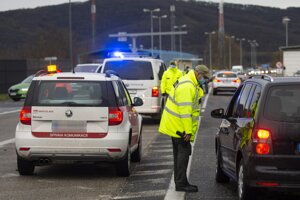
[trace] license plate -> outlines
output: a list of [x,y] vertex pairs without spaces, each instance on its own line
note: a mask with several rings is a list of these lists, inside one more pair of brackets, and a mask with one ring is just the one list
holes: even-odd
[[12,96],[15,96],[17,94],[14,92],[9,94]]
[[300,152],[300,143],[298,143],[297,147],[297,151]]
[[136,94],[138,92],[135,90],[129,90],[129,93],[132,94]]
[[55,132],[65,132],[70,133],[75,132],[73,133],[83,132],[87,132],[87,122],[85,121],[65,121],[53,120],[52,123],[52,131]]

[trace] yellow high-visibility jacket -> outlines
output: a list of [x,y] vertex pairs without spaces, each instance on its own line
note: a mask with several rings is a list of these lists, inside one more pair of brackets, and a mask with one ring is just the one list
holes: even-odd
[[172,89],[175,82],[183,75],[182,71],[176,67],[174,68],[168,68],[163,74],[160,87],[161,88],[161,92],[162,94],[164,93],[169,94],[171,90]]
[[164,109],[160,123],[159,130],[160,133],[168,135],[172,137],[179,138],[181,137],[176,134],[177,131],[188,134],[192,135],[190,140],[193,141],[195,137],[197,131],[200,113],[200,100],[204,94],[203,91],[199,85],[195,75],[194,70],[190,70],[187,75],[184,76],[179,79],[177,84],[175,84],[175,88],[172,89],[170,93]]

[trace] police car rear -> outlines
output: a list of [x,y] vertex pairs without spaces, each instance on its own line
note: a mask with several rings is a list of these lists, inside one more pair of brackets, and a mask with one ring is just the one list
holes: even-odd
[[67,161],[95,162],[108,161],[116,162],[117,173],[122,176],[128,176],[130,173],[130,160],[140,161],[141,157],[141,133],[142,119],[133,106],[143,105],[141,99],[137,98],[133,104],[123,83],[118,77],[114,76],[108,77],[104,74],[88,73],[59,73],[57,74],[45,75],[34,78],[29,90],[28,96],[20,113],[20,121],[17,126],[16,131],[15,141],[17,153],[18,169],[21,175],[28,175],[33,174],[35,166],[45,165]]

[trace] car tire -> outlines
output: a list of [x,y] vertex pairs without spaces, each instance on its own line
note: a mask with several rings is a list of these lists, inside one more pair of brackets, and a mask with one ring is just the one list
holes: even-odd
[[126,177],[130,176],[131,170],[131,157],[130,146],[128,145],[126,153],[125,158],[117,163],[116,166],[116,171],[117,175],[122,177]]
[[12,98],[13,101],[20,101],[20,98]]
[[215,89],[213,89],[213,95],[217,95],[217,90]]
[[22,158],[19,156],[17,156],[17,163],[18,171],[20,175],[33,175],[34,170],[35,166],[32,161],[26,160]]
[[133,152],[131,159],[133,162],[140,162],[142,157],[142,128],[141,126],[139,141],[138,140],[138,145],[137,149]]
[[225,183],[229,182],[230,178],[223,172],[221,165],[222,160],[220,151],[219,149],[217,152],[216,166],[215,177],[216,182],[221,183]]
[[239,164],[237,180],[238,182],[237,186],[238,192],[238,199],[241,200],[248,200],[252,199],[252,197],[251,193],[252,189],[247,185],[246,179],[244,171],[245,170],[244,165],[243,159],[242,158]]

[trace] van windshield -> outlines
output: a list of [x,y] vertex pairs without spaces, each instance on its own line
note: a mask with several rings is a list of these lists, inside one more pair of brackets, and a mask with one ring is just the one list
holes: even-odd
[[127,60],[122,60],[120,61],[107,61],[105,64],[104,72],[108,70],[112,70],[116,72],[121,79],[128,80],[152,80],[154,79],[152,67],[151,62],[147,61]]
[[300,122],[300,85],[293,85],[289,86],[277,86],[271,87],[267,98],[266,105],[264,109],[264,115],[267,119],[276,121],[295,122]]

